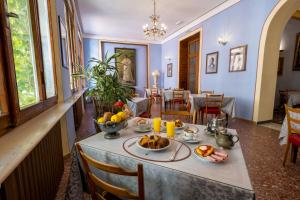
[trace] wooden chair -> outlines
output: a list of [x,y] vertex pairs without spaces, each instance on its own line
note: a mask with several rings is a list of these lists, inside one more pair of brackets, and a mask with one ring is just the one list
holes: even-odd
[[214,94],[214,93],[213,89],[212,91],[208,91],[202,90],[204,91],[200,91],[200,94]]
[[151,118],[151,114],[152,102],[152,98],[148,98],[147,107],[147,111],[146,111],[140,115],[140,117],[145,118]]
[[173,92],[173,97],[171,101],[171,104],[174,109],[175,106],[177,102],[180,105],[184,105],[184,89],[174,89]]
[[151,93],[150,97],[151,97],[153,101],[151,102],[157,102],[161,100],[161,96],[159,92],[159,89],[157,88],[151,88]]
[[[137,165],[138,170],[133,172],[122,168],[117,166],[111,165],[97,161],[85,153],[83,151],[78,142],[76,146],[82,160],[84,171],[87,177],[92,199],[95,200],[123,199],[135,199],[144,200],[144,186],[143,167],[142,163]],[[138,180],[138,194],[133,193],[124,188],[121,188],[117,186],[112,185],[97,177],[90,169],[89,164],[95,168],[109,173],[126,176],[137,176]],[[100,194],[99,190],[102,190]]]
[[181,118],[183,118],[191,123],[195,123],[195,119],[193,113],[190,112],[191,107],[190,100],[188,99],[186,107],[186,110],[179,111],[169,110],[163,110],[163,107],[161,103],[160,112],[160,117],[163,118],[163,116],[172,116],[173,120],[179,119],[182,120]]
[[221,110],[223,103],[224,98],[224,94],[219,94],[221,95],[215,94],[206,94],[205,102],[205,106],[204,107],[200,109],[201,117],[201,121],[203,125],[204,117],[204,113],[207,120],[207,115],[210,114],[214,114],[215,116],[216,117],[221,114]]
[[300,109],[291,108],[286,105],[285,106],[287,119],[288,133],[288,140],[285,155],[284,154],[283,166],[285,166],[286,161],[289,150],[291,145],[292,145],[292,154],[291,159],[295,164],[297,156],[298,148],[300,145],[300,129],[296,129],[292,124],[299,126],[300,126],[300,119],[296,119],[291,116],[291,112],[294,113],[299,114],[300,117]]

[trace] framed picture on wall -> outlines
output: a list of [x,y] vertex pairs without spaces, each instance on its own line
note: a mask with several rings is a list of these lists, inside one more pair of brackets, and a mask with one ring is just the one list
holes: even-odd
[[132,86],[136,86],[136,49],[126,48],[115,48],[115,53],[119,53],[121,54],[116,60],[116,64],[119,71],[120,78],[122,82]]
[[229,64],[230,64],[229,68],[229,72],[233,72],[246,71],[247,52],[247,45],[242,45],[244,46],[240,46],[233,48],[230,49],[230,60]]
[[296,38],[295,51],[294,56],[293,71],[300,71],[300,33],[298,33]]
[[69,62],[68,42],[68,37],[66,28],[65,24],[60,16],[58,16],[59,28],[60,46],[61,53],[61,57],[62,67],[63,67],[69,70],[68,64]]
[[168,63],[170,64],[167,64],[167,77],[172,77],[172,63]]
[[218,69],[218,52],[212,52],[214,53],[207,54],[206,59],[206,74],[208,74],[217,73]]

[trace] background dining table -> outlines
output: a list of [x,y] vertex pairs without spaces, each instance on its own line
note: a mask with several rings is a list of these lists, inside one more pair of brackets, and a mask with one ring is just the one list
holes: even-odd
[[148,101],[148,99],[147,98],[139,97],[136,97],[132,98],[129,102],[128,100],[127,104],[132,111],[133,113],[133,117],[134,117],[138,116],[147,111]]
[[[195,200],[199,199],[203,200],[208,199],[237,199],[242,200],[247,199],[255,199],[255,195],[252,187],[239,141],[231,150],[228,150],[229,158],[223,163],[216,164],[201,160],[193,153],[187,159],[175,162],[156,162],[134,157],[126,152],[123,147],[124,142],[132,137],[141,136],[144,134],[139,134],[134,131],[135,124],[133,120],[128,120],[128,127],[120,131],[121,137],[117,139],[111,140],[104,139],[103,133],[99,133],[79,142],[84,152],[97,160],[111,164],[117,165],[127,169],[135,170],[138,163],[144,164],[144,172],[145,194],[147,200],[176,200],[191,199]],[[111,183],[136,191],[136,179],[133,178],[121,177],[117,175],[109,175],[98,170],[92,169],[98,176]],[[199,130],[201,140],[201,144],[208,144],[216,146],[214,137],[209,136],[204,133],[205,126],[195,125]],[[193,151],[197,144],[186,144]],[[236,130],[227,130],[232,134],[237,134]],[[176,138],[182,134],[182,130],[177,132]],[[73,178],[73,180],[81,179],[77,173],[77,177]],[[152,154],[161,154],[158,152],[149,152]],[[71,189],[71,192],[76,193],[75,189]],[[137,148],[135,146],[130,148]]]

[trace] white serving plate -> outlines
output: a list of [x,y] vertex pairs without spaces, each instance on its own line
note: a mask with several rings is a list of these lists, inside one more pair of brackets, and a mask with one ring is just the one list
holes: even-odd
[[137,126],[137,127],[134,128],[135,132],[141,133],[145,133],[153,131],[152,130],[152,128],[150,127],[146,129],[141,129],[141,128]]

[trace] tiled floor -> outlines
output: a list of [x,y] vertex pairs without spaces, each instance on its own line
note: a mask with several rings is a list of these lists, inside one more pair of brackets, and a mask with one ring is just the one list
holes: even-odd
[[[300,157],[298,154],[298,161],[296,165],[288,162],[285,168],[282,165],[282,160],[285,147],[280,146],[278,143],[278,136],[279,132],[275,130],[261,126],[257,126],[251,122],[236,119],[232,119],[229,124],[230,128],[238,129],[237,130],[240,136],[240,140],[243,152],[246,162],[253,187],[256,194],[256,200],[300,200]],[[91,105],[87,105],[87,111],[84,115],[82,123],[77,135],[80,140],[91,135],[95,132],[91,119],[92,113],[92,109]],[[68,176],[68,171],[70,163],[70,159],[66,159],[65,164],[65,172],[60,185],[57,199],[64,199],[64,193]],[[158,108],[155,104],[152,111],[154,117],[158,115]]]

